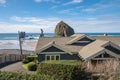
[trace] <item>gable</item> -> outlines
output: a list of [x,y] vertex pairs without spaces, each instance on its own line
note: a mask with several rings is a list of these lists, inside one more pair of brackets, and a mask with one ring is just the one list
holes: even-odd
[[84,37],[79,39],[71,43],[73,44],[70,45],[82,46],[84,46],[94,41],[94,40],[91,39],[86,36]]
[[115,58],[115,57],[111,55],[106,52],[103,53],[95,57],[96,58]]
[[94,41],[89,38],[85,36],[86,37],[82,37],[84,38],[77,40],[80,41]]
[[84,34],[85,35],[77,36],[67,43],[68,44],[81,43],[91,43],[89,42],[96,40],[92,38]]
[[109,45],[105,47],[107,49],[119,55],[120,54],[120,50],[116,48],[111,45]]
[[36,52],[39,54],[52,53],[67,53],[71,55],[73,54],[68,50],[67,49],[62,47],[63,46],[58,45],[53,41],[49,43],[44,46],[39,50]]
[[106,49],[104,50],[103,51],[92,56],[87,59],[87,61],[92,60],[90,59],[97,60],[95,59],[100,60],[113,59],[120,59],[120,56],[114,53],[109,50]]
[[42,51],[43,52],[64,52],[64,51],[60,49],[53,46],[50,47]]

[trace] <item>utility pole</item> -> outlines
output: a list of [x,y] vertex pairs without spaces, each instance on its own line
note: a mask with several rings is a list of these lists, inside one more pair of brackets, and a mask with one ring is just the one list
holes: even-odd
[[19,38],[19,42],[20,50],[21,56],[23,54],[22,47],[22,36],[21,38],[22,33],[21,35],[22,32],[18,31]]

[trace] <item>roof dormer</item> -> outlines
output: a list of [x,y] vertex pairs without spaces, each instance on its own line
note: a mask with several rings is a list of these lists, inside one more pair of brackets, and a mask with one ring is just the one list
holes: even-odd
[[92,38],[84,34],[77,34],[70,36],[72,37],[76,37],[74,38],[66,44],[73,45],[71,44],[81,45],[85,44],[85,45],[90,43],[91,42],[95,40],[95,39]]

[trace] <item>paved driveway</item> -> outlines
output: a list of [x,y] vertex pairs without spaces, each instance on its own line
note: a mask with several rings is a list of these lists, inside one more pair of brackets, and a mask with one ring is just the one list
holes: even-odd
[[4,67],[0,69],[1,71],[5,71],[16,72],[29,73],[36,73],[33,71],[28,71],[28,70],[23,68],[22,66],[22,62],[17,62],[12,64],[11,64]]

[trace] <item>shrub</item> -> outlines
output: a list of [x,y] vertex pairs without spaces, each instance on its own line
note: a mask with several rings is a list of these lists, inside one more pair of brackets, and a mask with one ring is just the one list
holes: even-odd
[[38,74],[26,74],[15,72],[10,72],[0,71],[0,80],[56,80],[58,79],[54,79],[56,78],[51,76],[40,74],[42,75]]
[[36,56],[29,56],[24,59],[28,60],[30,62],[36,61],[38,57]]
[[28,70],[33,71],[34,71],[38,68],[37,67],[36,63],[32,62],[31,62],[29,63],[28,64]]
[[38,57],[36,56],[30,56],[26,57],[25,59],[23,59],[22,63],[25,64],[29,63],[30,62],[36,62]]
[[25,64],[29,63],[30,62],[26,59],[23,59],[22,63]]
[[85,79],[86,80],[86,74],[83,66],[81,65],[70,65],[58,64],[46,63],[42,63],[38,66],[37,70],[37,74],[43,74],[47,75],[54,76],[58,79],[61,80],[81,80]]

